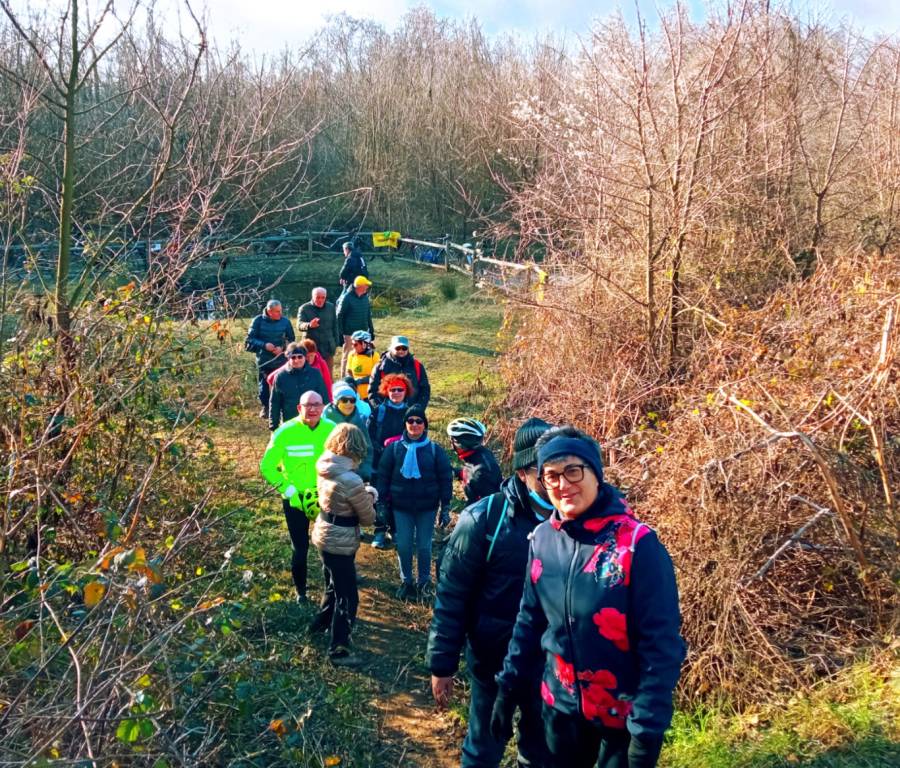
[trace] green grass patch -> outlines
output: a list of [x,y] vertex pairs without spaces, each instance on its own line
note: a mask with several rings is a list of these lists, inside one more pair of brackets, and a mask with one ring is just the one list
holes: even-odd
[[764,768],[801,765],[810,768],[883,768],[900,765],[900,677],[895,669],[892,675],[883,662],[864,661],[808,693],[758,710],[735,714],[723,709],[704,709],[676,714],[661,764],[667,768]]

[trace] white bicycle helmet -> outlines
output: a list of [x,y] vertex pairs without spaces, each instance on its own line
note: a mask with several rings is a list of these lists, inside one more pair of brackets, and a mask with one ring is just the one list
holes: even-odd
[[484,439],[486,432],[486,426],[477,420],[469,418],[460,418],[452,421],[448,424],[447,431],[448,436],[462,445],[469,446],[474,446],[480,444]]

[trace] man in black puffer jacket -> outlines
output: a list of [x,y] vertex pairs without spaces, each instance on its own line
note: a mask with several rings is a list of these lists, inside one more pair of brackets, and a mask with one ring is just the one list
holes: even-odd
[[269,431],[274,431],[283,423],[297,416],[300,399],[306,391],[316,391],[326,404],[330,399],[330,394],[327,390],[321,372],[306,363],[306,350],[301,344],[294,342],[288,345],[286,353],[290,367],[278,371],[273,382],[270,401],[269,418]]
[[282,314],[282,305],[280,301],[273,299],[268,301],[264,312],[252,321],[245,342],[246,350],[255,354],[258,380],[258,395],[261,407],[260,417],[268,418],[270,392],[266,377],[285,363],[284,350],[287,344],[295,340],[294,329],[289,319]]
[[356,277],[361,276],[368,278],[369,274],[364,258],[355,250],[354,245],[351,241],[343,242],[342,250],[345,260],[339,274],[339,281],[346,291],[352,289],[353,284]]
[[[504,482],[499,493],[485,497],[462,512],[444,553],[426,656],[432,675],[432,691],[439,707],[445,707],[450,698],[462,648],[465,644],[471,687],[468,731],[462,749],[462,767],[498,767],[506,743],[492,738],[488,725],[497,688],[494,677],[501,667],[514,626],[524,585],[530,533],[552,510],[537,477],[535,442],[551,425],[534,417],[521,426],[515,436],[513,466],[516,474]],[[544,748],[538,668],[535,672],[535,690],[521,697],[518,746],[519,766],[544,766]]]
[[379,391],[382,378],[388,374],[400,373],[406,375],[411,381],[413,388],[410,398],[410,403],[418,405],[425,409],[429,405],[431,391],[427,373],[423,364],[415,358],[410,350],[408,337],[403,336],[393,336],[388,351],[383,354],[373,370],[370,378],[369,393],[369,400],[374,410],[377,405],[384,401],[384,395]]

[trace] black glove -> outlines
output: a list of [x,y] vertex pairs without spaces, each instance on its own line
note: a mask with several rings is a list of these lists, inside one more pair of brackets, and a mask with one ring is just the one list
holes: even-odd
[[500,687],[493,705],[490,722],[490,733],[495,740],[504,744],[508,742],[512,736],[513,730],[513,719],[516,703],[512,694]]
[[451,519],[449,506],[441,506],[439,513],[439,526],[442,528],[446,528],[450,523]]
[[628,751],[628,768],[655,768],[659,757],[663,741],[663,734],[645,733],[638,736],[632,735]]

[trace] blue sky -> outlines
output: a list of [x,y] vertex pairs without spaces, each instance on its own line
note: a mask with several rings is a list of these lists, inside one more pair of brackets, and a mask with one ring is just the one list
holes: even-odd
[[[299,3],[293,0],[206,0],[213,36],[220,42],[238,36],[244,48],[261,52],[299,44],[323,24],[326,15],[346,12],[353,16],[371,19],[390,29],[407,10],[422,3],[415,0],[307,0]],[[572,38],[587,31],[593,18],[607,16],[620,8],[627,18],[634,18],[634,0],[470,0],[432,0],[427,3],[441,16],[460,18],[475,16],[489,34],[512,32],[530,37],[539,32],[552,31]],[[808,0],[793,3],[801,15],[816,15],[836,21],[846,18],[865,31],[900,32],[900,0]],[[672,4],[669,0],[638,0],[643,14],[653,18],[657,6],[666,7]],[[686,0],[694,15],[701,18],[706,3],[701,0]]]
[[[232,39],[239,40],[243,49],[259,53],[276,52],[286,47],[299,46],[324,24],[327,15],[345,12],[352,16],[372,19],[390,30],[406,11],[417,5],[430,5],[439,16],[455,18],[477,17],[485,31],[490,34],[515,33],[531,39],[535,34],[551,31],[571,41],[588,30],[592,19],[607,16],[620,8],[627,19],[635,19],[635,0],[445,0],[324,0],[190,0],[195,10],[206,9],[211,36],[223,47]],[[866,32],[900,33],[900,0],[795,0],[794,6],[803,17],[815,15],[836,22],[845,17]],[[53,15],[53,9],[65,5],[66,0],[43,0],[35,6],[35,0],[11,0],[11,5],[24,16],[41,6]],[[167,18],[174,32],[180,0],[157,0],[158,16]],[[670,7],[675,0],[636,0],[648,20],[656,16],[656,7]],[[685,0],[696,18],[703,17],[704,0]],[[83,6],[96,8],[100,0],[81,0]],[[122,13],[130,3],[118,3]]]

